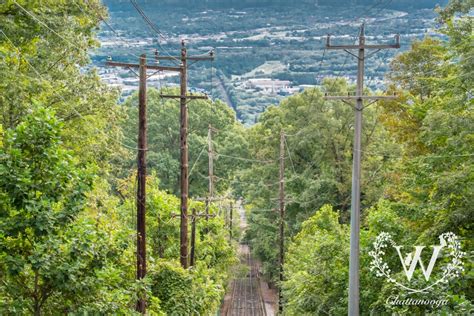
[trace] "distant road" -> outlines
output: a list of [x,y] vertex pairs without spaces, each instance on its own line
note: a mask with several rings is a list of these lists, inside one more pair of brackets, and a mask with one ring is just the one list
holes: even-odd
[[237,111],[236,107],[237,106],[233,104],[229,96],[222,80],[219,75],[218,77],[217,75],[218,79],[218,89],[222,91],[222,95],[224,96],[224,102],[226,103],[236,111]]

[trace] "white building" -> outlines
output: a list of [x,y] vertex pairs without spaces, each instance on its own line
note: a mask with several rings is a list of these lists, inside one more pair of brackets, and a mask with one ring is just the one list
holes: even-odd
[[248,79],[246,83],[247,88],[263,90],[263,92],[270,93],[277,93],[283,91],[287,91],[290,87],[291,82],[287,80],[276,80],[269,78],[255,78],[253,79]]

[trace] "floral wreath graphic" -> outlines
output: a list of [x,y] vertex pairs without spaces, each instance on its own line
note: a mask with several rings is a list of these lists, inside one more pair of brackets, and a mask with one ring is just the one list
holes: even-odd
[[383,261],[382,257],[385,253],[385,250],[389,245],[395,247],[397,246],[389,233],[383,232],[377,236],[377,237],[373,244],[374,250],[369,252],[369,255],[373,258],[370,264],[370,272],[375,270],[377,277],[386,277],[388,281],[403,289],[408,290],[408,294],[421,293],[427,293],[429,289],[430,289],[441,283],[446,283],[450,280],[460,276],[460,275],[464,270],[462,259],[467,253],[461,251],[459,239],[454,233],[450,232],[444,233],[439,236],[440,241],[442,245],[447,247],[452,258],[451,262],[441,269],[444,271],[440,278],[424,288],[420,289],[413,289],[399,282],[391,276],[391,271],[387,264]]

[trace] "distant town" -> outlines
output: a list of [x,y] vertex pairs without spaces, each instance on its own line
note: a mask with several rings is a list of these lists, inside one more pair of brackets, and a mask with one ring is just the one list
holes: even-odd
[[[102,79],[110,84],[121,88],[124,98],[137,89],[138,81],[133,73],[126,69],[112,69],[103,67],[106,59],[136,62],[138,52],[146,50],[151,61],[155,53],[170,55],[179,54],[181,39],[185,40],[190,54],[202,54],[214,50],[216,57],[215,62],[201,63],[189,67],[189,86],[194,90],[223,100],[236,110],[239,120],[247,124],[252,124],[269,104],[276,104],[284,97],[302,91],[306,88],[321,85],[323,78],[344,76],[349,82],[354,84],[356,64],[344,52],[325,53],[326,36],[330,33],[333,42],[351,44],[354,37],[346,34],[356,34],[362,20],[353,17],[363,13],[368,17],[364,20],[367,25],[366,41],[391,42],[398,32],[401,36],[402,51],[409,48],[413,40],[420,39],[427,35],[441,37],[436,32],[435,14],[433,9],[412,9],[403,11],[382,7],[366,12],[366,7],[358,6],[333,10],[329,7],[300,5],[289,7],[264,7],[254,10],[248,8],[242,9],[209,8],[205,10],[191,9],[177,13],[170,8],[149,3],[144,5],[151,18],[163,30],[164,37],[153,37],[137,14],[125,4],[109,6],[110,18],[108,25],[103,25],[99,34],[100,48],[93,53],[92,57]],[[385,90],[384,76],[396,51],[389,51],[372,55],[366,65],[366,85],[373,90]],[[151,75],[149,85],[156,88],[176,86],[178,82],[177,73],[159,73]]]

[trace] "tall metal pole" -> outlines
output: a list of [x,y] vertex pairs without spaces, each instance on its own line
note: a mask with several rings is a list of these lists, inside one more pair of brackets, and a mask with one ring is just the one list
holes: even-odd
[[213,171],[213,159],[212,138],[212,127],[209,123],[208,130],[208,197],[206,200],[206,220],[207,222],[209,218],[209,214],[210,202],[212,201],[213,197],[213,176],[214,178]]
[[[384,44],[365,44],[365,26],[363,23],[360,30],[359,43],[356,45],[331,45],[329,36],[328,35],[326,49],[338,49],[343,50],[352,55],[358,59],[357,91],[355,96],[326,96],[325,98],[331,100],[341,100],[347,103],[355,99],[356,103],[354,108],[355,114],[353,154],[352,184],[351,205],[351,222],[350,245],[349,276],[349,289],[348,316],[359,316],[359,267],[360,245],[360,188],[361,166],[361,142],[362,122],[363,100],[372,100],[372,103],[382,99],[392,99],[396,96],[365,96],[363,93],[365,54],[365,49],[375,49],[377,53],[382,49],[400,48],[399,35],[395,36],[397,43],[388,45]],[[358,55],[352,54],[351,49],[358,49]]]
[[[146,273],[146,227],[145,223],[146,203],[146,166],[147,132],[146,107],[147,100],[146,95],[146,55],[144,54],[140,56],[139,71],[139,120],[138,127],[139,131],[138,136],[137,174],[138,178],[137,197],[137,279],[141,279],[145,277]],[[140,297],[137,303],[136,310],[142,314],[146,314],[146,302],[145,297]]]
[[353,163],[351,205],[350,261],[349,266],[349,304],[348,309],[349,315],[359,315],[359,258],[360,218],[360,203],[361,149],[362,112],[363,108],[363,101],[362,99],[363,93],[365,50],[364,51],[365,40],[364,23],[361,28],[359,39],[358,65],[357,86],[357,96],[360,97],[356,100],[355,115],[354,135],[353,152]]
[[189,183],[188,178],[188,146],[187,142],[188,122],[187,99],[186,92],[187,94],[187,53],[183,40],[182,44],[181,55],[181,66],[180,103],[180,149],[181,181],[180,185],[181,189],[181,206],[180,241],[180,258],[181,266],[186,269],[188,266],[188,220],[187,216],[188,204],[188,187]]
[[285,209],[284,176],[284,153],[285,149],[284,145],[285,139],[284,131],[280,131],[280,139],[279,176],[279,209],[280,213],[279,226],[279,279],[280,283],[279,290],[279,314],[281,315],[283,312],[283,302],[282,285],[284,278],[284,219]]

